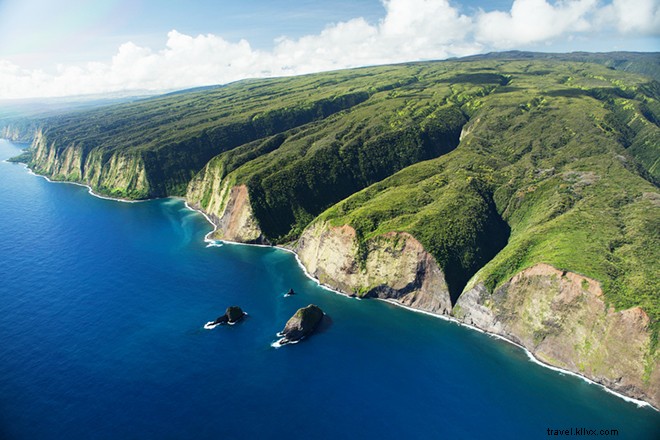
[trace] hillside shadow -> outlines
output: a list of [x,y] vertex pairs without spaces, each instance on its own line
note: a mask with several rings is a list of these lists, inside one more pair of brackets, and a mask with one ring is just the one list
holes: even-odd
[[464,73],[466,74],[461,74],[445,79],[439,80],[438,82],[453,84],[459,83],[484,84],[491,84],[506,85],[510,82],[510,78],[504,76],[499,74],[491,73]]
[[[489,200],[489,211],[483,220],[483,226],[477,234],[475,241],[469,249],[459,249],[442,265],[452,305],[455,305],[468,282],[475,274],[498,254],[507,244],[511,233],[511,229],[507,222],[502,219],[493,202]],[[473,254],[472,259],[467,256]]]

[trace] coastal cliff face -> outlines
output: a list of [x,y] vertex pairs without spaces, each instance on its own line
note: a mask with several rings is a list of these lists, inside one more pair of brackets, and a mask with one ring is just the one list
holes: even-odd
[[406,233],[391,232],[371,239],[359,247],[354,228],[347,225],[340,227],[330,227],[326,224],[318,223],[307,229],[300,238],[295,249],[307,271],[322,283],[340,291],[362,297],[374,297],[393,300],[403,305],[430,312],[441,314],[451,313],[451,302],[444,275],[433,258],[414,237]]
[[22,124],[8,124],[4,126],[0,127],[0,138],[10,140],[16,142],[29,142],[32,140],[34,133],[36,129],[34,125],[30,123],[24,123]]
[[186,200],[194,208],[202,211],[212,220],[215,225],[219,225],[219,220],[226,206],[229,186],[228,182],[223,181],[223,175],[220,169],[207,164],[191,181],[188,186],[186,194]]
[[393,300],[415,309],[441,314],[452,314],[460,321],[506,338],[523,346],[544,363],[574,372],[627,396],[646,401],[657,407],[660,403],[660,371],[657,352],[653,346],[650,317],[639,307],[618,311],[606,304],[599,281],[570,272],[561,271],[547,264],[538,264],[517,274],[490,294],[482,282],[466,288],[453,309],[444,276],[434,259],[412,235],[405,233],[390,232],[374,238],[359,247],[355,230],[350,226],[333,227],[321,222],[313,225],[304,232],[294,249],[308,272],[322,283],[345,293]]
[[147,197],[149,192],[149,183],[147,179],[144,163],[140,156],[136,154],[130,155],[117,152],[111,154],[107,157],[99,150],[92,149],[87,154],[81,146],[74,143],[62,148],[50,142],[40,129],[36,132],[32,147],[32,155],[29,165],[35,172],[45,175],[53,180],[77,182],[86,184],[96,190],[114,197],[139,199]]
[[230,187],[226,203],[217,223],[218,227],[214,236],[220,239],[246,243],[259,243],[263,244],[267,242],[263,236],[253,213],[249,198],[247,187],[244,185]]
[[219,168],[207,165],[189,184],[186,196],[188,202],[193,208],[203,211],[212,221],[216,227],[210,238],[236,242],[266,244],[267,240],[264,237],[253,212],[249,197],[249,193],[246,185],[238,185],[232,186],[228,180],[224,179]]
[[559,270],[547,264],[538,264],[520,272],[490,294],[481,282],[476,283],[461,295],[453,311],[455,318],[489,332],[503,336],[523,346],[542,362],[577,373],[630,397],[645,400],[658,407],[660,403],[660,374],[657,351],[653,348],[649,317],[639,306],[617,312],[605,303],[600,284],[595,280],[573,273]]

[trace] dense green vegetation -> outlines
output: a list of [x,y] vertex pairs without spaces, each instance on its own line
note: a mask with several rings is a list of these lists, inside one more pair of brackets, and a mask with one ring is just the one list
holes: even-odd
[[499,215],[511,229],[507,245],[479,271],[478,277],[491,291],[523,268],[542,262],[590,276],[602,282],[608,301],[618,309],[641,305],[653,319],[656,332],[660,313],[658,265],[660,261],[660,197],[656,185],[660,143],[657,122],[658,85],[597,66],[550,61],[530,63],[526,62],[499,63],[496,71],[511,78],[510,83],[479,99],[478,109],[471,112],[476,100],[466,102],[464,110],[470,113],[469,132],[455,150],[440,158],[414,165],[344,200],[322,214],[321,219],[336,225],[351,223],[363,239],[391,230],[406,231],[417,237],[445,269],[463,271],[459,285],[483,263],[477,259],[502,236],[488,233],[488,229],[503,231],[496,223]]
[[321,75],[265,80],[247,80],[224,87],[207,88],[183,93],[175,93],[125,104],[103,107],[89,111],[65,113],[43,121],[45,138],[61,152],[71,145],[81,148],[85,157],[93,150],[101,151],[103,156],[109,158],[116,152],[140,156],[145,165],[150,187],[146,197],[156,197],[184,194],[188,181],[214,156],[223,151],[318,120],[367,100],[371,94],[383,89],[393,89],[412,79],[401,72],[405,67],[394,66],[378,70],[378,80],[374,81],[375,72],[369,69],[337,72]]
[[60,115],[128,102],[136,101],[141,97],[129,96],[74,97],[14,100],[0,100],[0,136],[19,142],[31,142],[35,132],[39,128],[49,123],[48,121],[55,117]]
[[618,52],[596,53],[585,52],[559,53],[546,53],[515,51],[498,52],[481,55],[477,55],[463,58],[460,60],[467,61],[492,59],[503,60],[549,60],[566,61],[582,63],[594,63],[603,65],[613,70],[617,70],[645,75],[654,79],[660,82],[660,57],[656,54],[629,52]]
[[[267,238],[274,243],[294,240],[313,220],[354,226],[361,242],[388,231],[407,231],[418,239],[443,268],[454,300],[472,276],[493,290],[525,267],[544,262],[600,280],[609,303],[619,309],[640,304],[652,318],[656,332],[659,326],[660,200],[660,84],[651,78],[630,72],[658,75],[658,54],[532,54],[515,52],[455,60],[357,69],[291,78],[244,81],[226,86],[174,94],[146,100],[57,116],[44,122],[44,137],[60,152],[73,143],[87,152],[102,151],[100,158],[109,158],[113,152],[139,156],[144,163],[149,187],[146,196],[182,195],[193,176],[200,181],[212,170],[230,185],[246,184],[257,223]],[[199,200],[204,209],[213,195],[210,188]]]
[[[448,101],[451,91],[444,83],[432,88],[423,78],[413,84],[402,87],[398,93],[387,92],[375,93],[368,101],[348,111],[328,118],[321,122],[290,131],[266,140],[240,147],[217,157],[210,165],[220,167],[233,182],[247,184],[253,209],[265,234],[272,240],[283,241],[296,237],[311,220],[325,209],[356,191],[382,179],[411,164],[443,154],[456,147],[461,129],[467,119],[456,105]],[[410,94],[420,95],[420,99],[410,100]]]

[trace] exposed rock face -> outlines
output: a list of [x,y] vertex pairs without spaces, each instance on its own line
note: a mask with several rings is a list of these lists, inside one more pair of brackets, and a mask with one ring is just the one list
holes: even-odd
[[107,157],[99,150],[93,149],[87,152],[80,146],[73,143],[63,148],[58,148],[54,143],[50,143],[40,129],[36,134],[32,146],[33,153],[30,165],[33,170],[54,180],[61,180],[84,183],[90,186],[96,191],[116,197],[144,198],[149,196],[149,184],[146,174],[144,162],[140,156],[114,153]]
[[309,335],[317,328],[324,316],[323,311],[316,305],[311,304],[306,307],[299,309],[287,322],[284,328],[280,334],[282,337],[279,342],[281,345],[292,342],[296,342]]
[[462,128],[459,138],[459,142],[463,141],[463,139],[471,133],[476,125],[480,122],[480,118],[477,117],[477,118],[467,124]]
[[232,324],[242,320],[246,313],[238,306],[231,306],[226,309],[225,314],[217,318],[212,324],[213,325],[229,323]]
[[391,232],[368,241],[361,262],[358,256],[359,252],[355,231],[351,226],[331,227],[320,222],[307,229],[300,238],[295,249],[308,272],[325,284],[350,295],[388,299],[392,299],[404,305],[431,312],[447,315],[451,310],[451,302],[448,289],[442,272],[435,260],[414,237],[406,233]]
[[256,243],[263,244],[267,242],[260,229],[252,210],[247,187],[243,185],[231,186],[227,180],[223,180],[219,168],[207,165],[199,175],[189,183],[186,197],[191,206],[204,212],[211,218],[217,227],[211,238],[246,243]]
[[519,273],[491,295],[482,284],[477,284],[461,295],[454,309],[454,315],[460,320],[490,332],[504,336],[522,345],[543,362],[575,372],[628,396],[648,401],[658,408],[660,402],[660,371],[657,353],[651,353],[651,333],[649,327],[649,318],[641,308],[637,307],[617,312],[612,308],[608,308],[603,300],[601,287],[597,281],[571,272],[563,272],[545,264],[538,264]]
[[197,209],[203,210],[214,222],[217,226],[220,217],[225,209],[228,194],[229,184],[223,180],[224,175],[219,167],[213,166],[209,163],[191,180],[188,186],[186,194],[186,198],[189,204]]
[[235,186],[230,189],[226,204],[220,216],[219,215],[218,228],[215,235],[216,238],[247,243],[264,243],[265,241],[253,213],[250,203],[247,187],[244,184],[239,186]]
[[15,125],[9,124],[4,126],[0,127],[0,139],[6,139],[17,142],[31,142],[37,127],[32,124],[27,124]]

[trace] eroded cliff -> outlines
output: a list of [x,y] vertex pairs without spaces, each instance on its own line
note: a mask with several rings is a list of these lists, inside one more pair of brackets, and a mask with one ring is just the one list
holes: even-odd
[[391,299],[400,303],[417,309],[440,314],[448,314],[451,310],[451,302],[444,275],[433,258],[414,237],[406,233],[391,232],[371,239],[360,245],[357,240],[355,230],[347,225],[340,227],[331,227],[323,223],[318,223],[307,229],[298,241],[295,249],[307,271],[322,283],[345,293],[365,297],[375,297],[383,299]]
[[12,124],[0,125],[0,138],[10,140],[16,142],[27,143],[32,141],[34,133],[36,129],[35,125],[33,123],[25,122],[23,123],[16,123]]
[[80,145],[73,142],[65,146],[61,146],[49,141],[43,131],[37,130],[31,148],[32,154],[28,165],[36,172],[44,175],[54,180],[75,182],[87,184],[95,190],[114,197],[138,199],[149,197],[149,184],[143,159],[139,154],[118,151],[108,153],[94,148],[88,152]]
[[658,365],[658,355],[653,343],[649,316],[639,307],[618,311],[606,304],[599,281],[573,273],[559,270],[547,264],[537,264],[520,272],[490,294],[480,281],[468,288],[460,297],[453,312],[457,319],[491,333],[498,334],[522,345],[541,361],[579,374],[628,396],[650,402],[657,407],[660,403],[660,369]]

